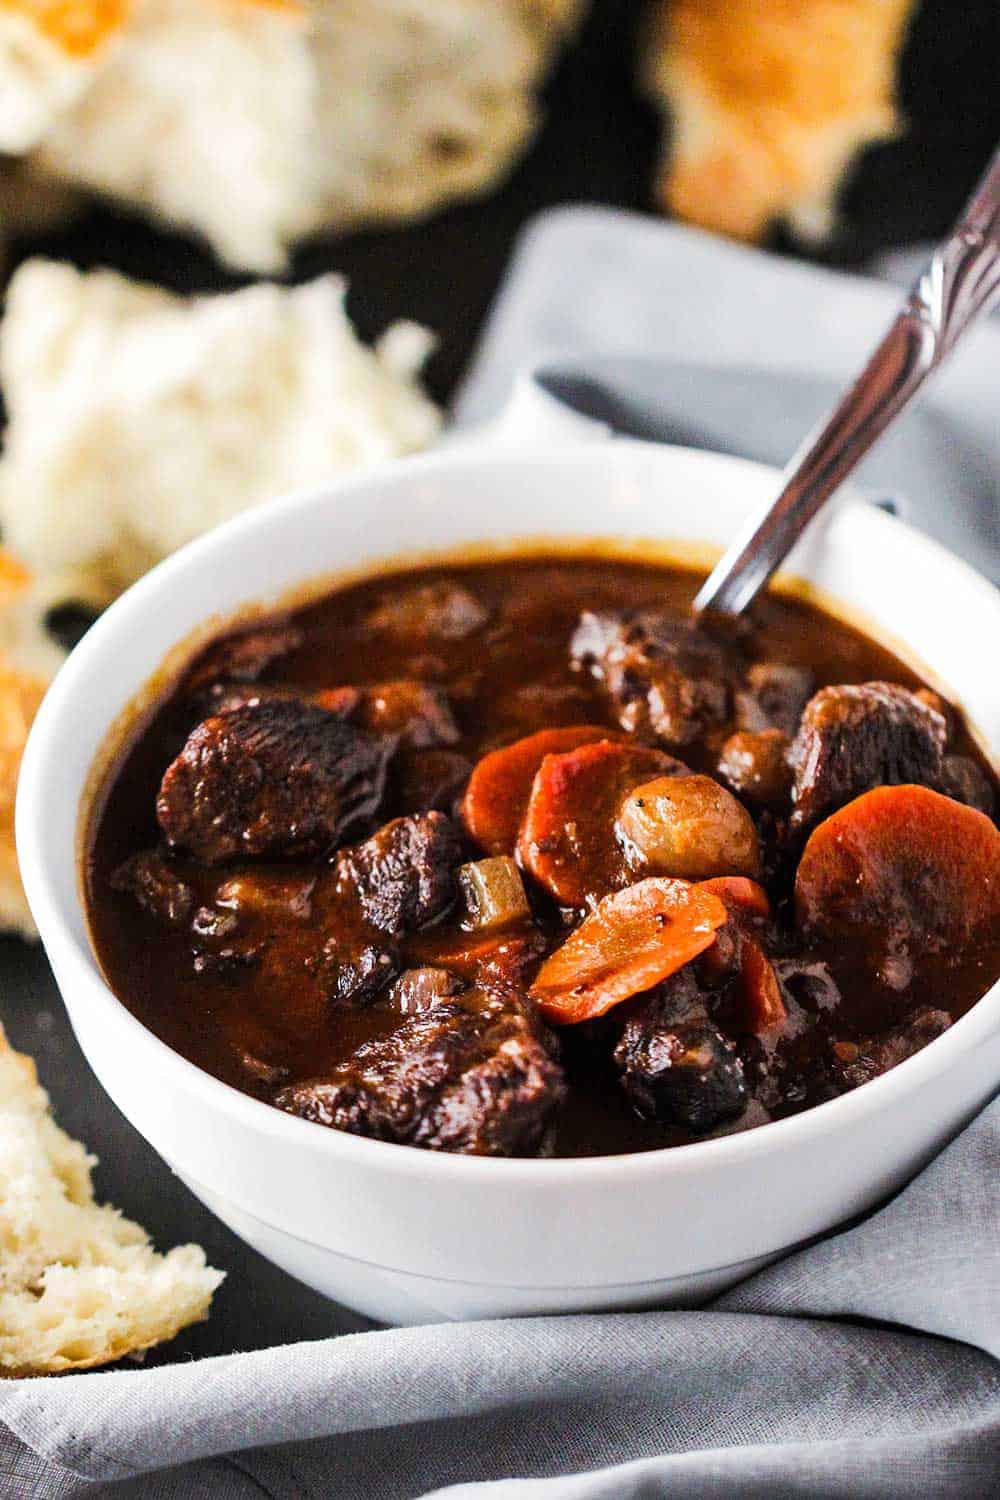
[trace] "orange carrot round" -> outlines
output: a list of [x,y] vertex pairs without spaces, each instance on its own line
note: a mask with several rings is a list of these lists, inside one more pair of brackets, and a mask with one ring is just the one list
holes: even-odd
[[958,958],[975,939],[990,936],[995,943],[1000,926],[1000,833],[985,814],[922,786],[901,785],[870,790],[823,821],[810,836],[799,864],[794,892],[798,921],[807,932],[848,941],[872,942],[877,949],[897,952],[912,945]]
[[722,876],[707,879],[699,882],[700,887],[717,895],[734,914],[741,912],[766,919],[770,916],[770,901],[763,887],[755,880],[742,876]]
[[475,767],[462,802],[461,815],[468,833],[480,846],[493,855],[512,855],[537,771],[546,756],[570,751],[584,744],[617,737],[616,732],[597,725],[584,724],[542,730],[484,756]]
[[687,770],[683,764],[661,750],[604,739],[558,754],[546,755],[534,779],[518,842],[518,853],[523,867],[563,905],[582,907],[592,898],[604,896],[630,877],[626,856],[616,836],[616,820],[622,801],[635,787],[649,780]]
[[716,895],[686,881],[651,877],[603,899],[595,910],[543,964],[530,991],[543,1016],[552,1023],[573,1024],[598,1017],[632,996],[658,984],[708,948],[727,917],[726,907]]

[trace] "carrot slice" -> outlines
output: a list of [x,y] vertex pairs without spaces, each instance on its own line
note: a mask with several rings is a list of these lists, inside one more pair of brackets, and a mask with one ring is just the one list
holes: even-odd
[[745,1009],[745,1026],[754,1034],[776,1039],[776,1035],[787,1023],[788,1013],[774,969],[758,939],[747,928],[747,918],[765,920],[770,916],[770,901],[764,889],[754,880],[744,877],[715,877],[701,882],[699,888],[711,891],[724,903],[730,916],[739,927],[740,981]]
[[597,725],[583,724],[542,730],[486,755],[478,762],[471,776],[461,808],[461,817],[470,836],[492,855],[513,854],[536,772],[547,755],[566,752],[588,743],[617,738],[616,732]]
[[545,1018],[553,1023],[573,1024],[598,1017],[623,1001],[661,982],[711,945],[716,931],[727,919],[726,908],[717,895],[684,881],[652,877],[604,898],[595,910],[543,964],[530,991]]
[[615,823],[623,799],[636,787],[655,778],[687,771],[683,764],[661,750],[604,739],[563,753],[546,755],[534,779],[518,842],[518,853],[523,867],[563,905],[577,907],[626,883],[630,873],[624,852],[616,836]]
[[771,911],[769,898],[761,885],[748,877],[736,876],[721,876],[699,881],[700,887],[718,896],[734,915],[741,912],[767,919]]
[[788,1013],[774,969],[757,940],[744,932],[741,943],[741,984],[745,1009],[745,1022],[747,1029],[756,1035],[776,1039],[776,1035],[787,1025]]
[[995,938],[1000,926],[1000,833],[985,814],[919,785],[901,785],[870,790],[822,822],[810,836],[798,867],[794,897],[799,920],[805,931],[852,942],[875,958],[906,953],[912,945],[958,959],[979,935]]

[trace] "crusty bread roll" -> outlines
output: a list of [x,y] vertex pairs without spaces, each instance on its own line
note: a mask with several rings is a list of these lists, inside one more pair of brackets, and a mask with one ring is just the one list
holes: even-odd
[[117,1360],[174,1337],[184,1327],[207,1316],[211,1299],[224,1274],[208,1267],[201,1247],[189,1243],[160,1256],[151,1248],[145,1231],[113,1208],[95,1204],[91,1176],[95,1158],[57,1126],[48,1111],[48,1096],[38,1083],[33,1060],[11,1049],[0,1025],[0,1376],[25,1376],[87,1368]]
[[134,10],[71,108],[40,107],[48,128],[33,127],[40,170],[127,202],[206,237],[224,262],[264,273],[284,267],[291,244],[322,229],[423,215],[443,202],[480,191],[497,180],[525,147],[537,120],[536,86],[585,0],[134,0]]
[[657,192],[664,207],[677,217],[738,238],[758,239],[774,220],[785,220],[803,239],[823,239],[833,226],[835,197],[843,175],[863,145],[894,135],[899,125],[895,94],[897,60],[914,0],[658,0],[642,72],[650,93],[671,115],[672,127]]
[[37,260],[24,263],[11,279],[0,337],[0,378],[9,418],[0,465],[0,519],[7,544],[45,580],[48,595],[104,604],[166,554],[214,525],[259,502],[428,445],[439,431],[439,412],[420,389],[416,373],[429,347],[429,336],[413,324],[397,324],[371,350],[357,340],[343,307],[344,284],[332,275],[290,290],[264,283],[230,294],[184,299],[103,271],[82,274],[67,265]]
[[13,0],[0,0],[0,152],[19,154],[32,149],[44,136],[59,113],[70,106],[87,88],[104,57],[120,35],[128,17],[133,0]]

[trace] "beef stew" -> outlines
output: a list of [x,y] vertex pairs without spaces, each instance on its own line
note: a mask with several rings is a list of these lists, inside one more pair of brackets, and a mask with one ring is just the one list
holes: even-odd
[[689,608],[701,577],[683,568],[584,554],[518,558],[379,574],[270,620],[234,628],[208,647],[137,717],[96,798],[85,848],[85,887],[94,947],[113,990],[142,1022],[188,1059],[243,1091],[322,1125],[412,1146],[476,1154],[582,1156],[657,1149],[766,1123],[856,1088],[935,1039],[1000,975],[1000,841],[996,779],[957,712],[884,648],[802,599],[769,592],[738,628],[694,627]]

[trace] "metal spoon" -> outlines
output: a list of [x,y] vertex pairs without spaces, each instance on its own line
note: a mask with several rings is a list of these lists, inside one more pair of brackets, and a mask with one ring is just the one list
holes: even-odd
[[808,438],[786,468],[778,496],[762,516],[751,518],[702,586],[694,602],[695,613],[737,614],[745,610],[774,573],[816,514],[955,347],[968,328],[1000,299],[1000,155],[998,151],[949,238],[939,247],[863,371],[822,427]]

